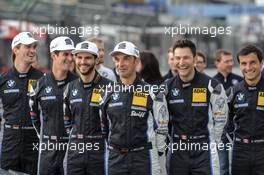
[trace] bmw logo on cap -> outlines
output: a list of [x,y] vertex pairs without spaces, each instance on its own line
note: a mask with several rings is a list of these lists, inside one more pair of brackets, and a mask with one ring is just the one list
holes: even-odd
[[70,39],[68,38],[66,38],[65,41],[66,45],[72,45],[72,43]]
[[89,43],[82,43],[81,48],[82,49],[89,49]]
[[126,43],[120,43],[118,47],[118,49],[126,49]]
[[33,37],[31,33],[27,33],[28,37],[33,38]]

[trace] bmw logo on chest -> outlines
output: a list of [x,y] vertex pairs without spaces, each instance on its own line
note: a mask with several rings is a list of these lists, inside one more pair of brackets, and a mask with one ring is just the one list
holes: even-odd
[[173,88],[171,92],[173,97],[178,97],[180,94],[180,90],[176,88],[174,88],[174,90]]
[[14,80],[8,80],[6,86],[7,84],[7,88],[11,88],[15,87],[16,84]]
[[113,101],[118,101],[119,99],[120,98],[118,93],[114,93],[113,95],[112,93],[112,97]]
[[77,96],[78,92],[78,90],[77,89],[73,89],[72,92],[72,96],[75,97]]
[[240,93],[237,94],[236,99],[238,103],[242,103],[245,102],[245,94],[244,94],[240,92]]
[[44,89],[46,90],[44,90],[46,94],[50,94],[52,91],[52,87],[49,86]]

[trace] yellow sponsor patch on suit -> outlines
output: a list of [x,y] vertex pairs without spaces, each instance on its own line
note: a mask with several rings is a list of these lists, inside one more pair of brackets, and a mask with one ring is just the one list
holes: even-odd
[[257,105],[260,106],[264,106],[264,92],[259,92],[258,95],[258,100]]
[[138,92],[134,92],[133,95],[132,105],[140,106],[145,107],[147,106],[147,99],[149,94],[145,93]]
[[197,102],[202,103],[200,102],[204,103],[207,102],[207,89],[205,88],[193,88],[192,97],[192,102],[196,103]]
[[100,95],[100,89],[93,89],[91,100],[91,102],[98,103],[99,103]]
[[28,92],[29,94],[32,87],[32,85],[38,80],[30,79],[28,81]]

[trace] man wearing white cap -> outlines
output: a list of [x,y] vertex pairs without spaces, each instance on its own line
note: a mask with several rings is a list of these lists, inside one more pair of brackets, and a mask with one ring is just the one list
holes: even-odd
[[3,117],[5,120],[1,154],[1,168],[7,170],[11,169],[12,170],[19,171],[33,175],[37,173],[37,160],[38,154],[36,149],[34,149],[34,144],[38,144],[38,139],[31,122],[30,117],[30,112],[28,103],[29,97],[29,91],[32,84],[34,82],[42,76],[42,72],[35,69],[30,65],[35,61],[37,45],[37,40],[33,38],[32,34],[28,32],[22,32],[15,36],[12,42],[12,55],[14,66],[7,73],[3,74],[0,80],[0,97],[2,100],[4,112]]
[[80,78],[69,83],[65,89],[64,94],[64,121],[66,129],[70,133],[69,143],[66,156],[66,174],[69,175],[83,174],[96,175],[103,175],[107,173],[104,170],[105,144],[105,140],[100,127],[99,104],[100,91],[110,83],[110,80],[103,77],[95,70],[95,66],[98,59],[98,50],[95,44],[91,42],[85,41],[78,44],[73,52],[77,71],[79,74]]
[[164,152],[166,147],[166,142],[165,142],[168,131],[168,112],[165,97],[159,90],[153,91],[149,85],[139,79],[136,74],[136,67],[139,62],[139,51],[133,43],[124,41],[117,44],[114,49],[110,54],[113,58],[115,62],[116,68],[119,73],[121,82],[114,85],[122,88],[115,88],[111,91],[107,91],[102,98],[100,105],[101,110],[102,130],[108,139],[109,158],[107,163],[109,175],[121,175],[125,174],[142,175],[161,175],[161,170],[159,160],[159,156],[164,156]]
[[73,60],[71,51],[74,49],[74,44],[72,40],[68,37],[64,36],[60,36],[52,40],[50,44],[50,53],[52,61],[52,65],[51,72],[46,74],[34,84],[31,90],[30,95],[30,104],[31,110],[30,114],[33,125],[35,128],[40,140],[40,144],[38,166],[38,175],[58,175],[63,174],[63,160],[67,147],[68,138],[64,127],[63,114],[63,87],[69,82],[77,78],[77,77],[70,72],[70,65]]

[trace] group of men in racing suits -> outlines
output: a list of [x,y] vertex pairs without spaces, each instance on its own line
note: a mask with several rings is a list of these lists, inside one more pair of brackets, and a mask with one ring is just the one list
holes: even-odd
[[[142,81],[135,70],[140,61],[138,48],[131,42],[125,41],[118,43],[110,54],[113,59],[119,78],[118,82],[113,82],[99,74],[96,69],[99,54],[97,45],[89,41],[80,42],[74,48],[74,43],[69,37],[63,36],[55,38],[50,44],[50,56],[52,60],[51,72],[43,74],[31,66],[36,56],[37,42],[29,32],[22,32],[13,39],[12,47],[14,67],[0,78],[0,97],[3,103],[4,133],[1,154],[1,167],[6,170],[14,170],[32,174],[91,174],[98,175],[102,174],[119,175],[127,174],[158,175],[170,174],[193,175],[216,175],[220,173],[218,150],[222,148],[226,148],[221,138],[224,127],[230,123],[234,123],[234,130],[225,132],[232,132],[234,136],[233,143],[232,174],[238,175],[259,174],[263,173],[264,151],[263,117],[264,113],[264,81],[261,75],[261,68],[263,64],[262,51],[253,45],[244,46],[238,53],[237,58],[245,80],[229,89],[227,95],[222,84],[206,75],[195,70],[196,45],[188,39],[177,40],[172,48],[178,74],[156,88]],[[74,59],[77,76],[70,73],[70,64]],[[166,145],[167,136],[171,144]],[[166,148],[168,152],[166,161]]]

